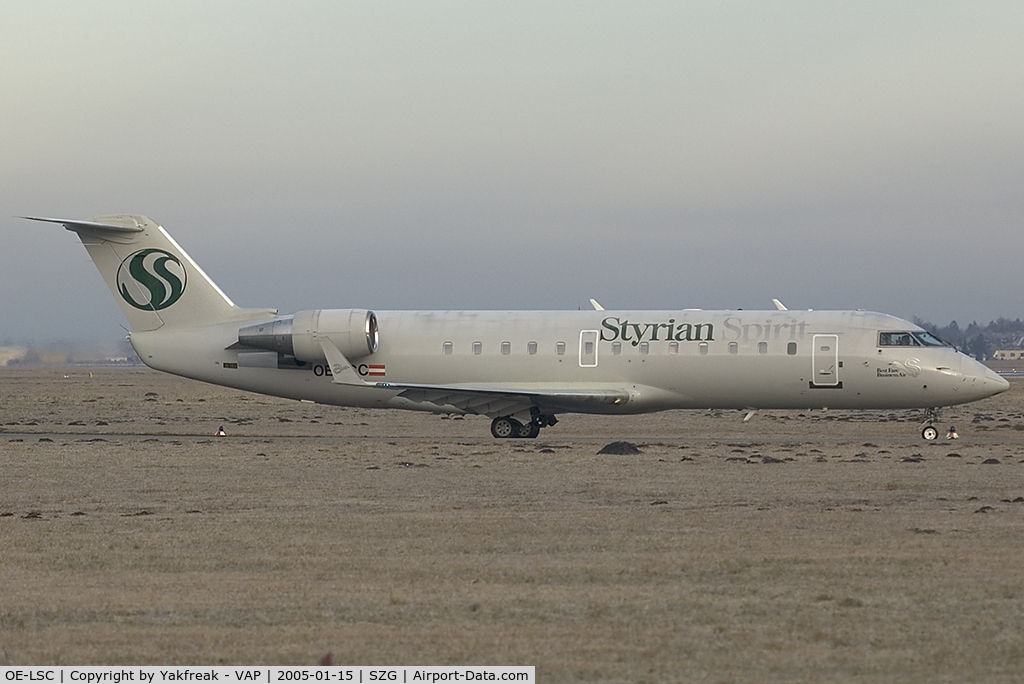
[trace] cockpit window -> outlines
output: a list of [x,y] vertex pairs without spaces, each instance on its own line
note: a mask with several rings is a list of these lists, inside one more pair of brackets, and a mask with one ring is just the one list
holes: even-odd
[[925,346],[949,346],[945,342],[930,333],[926,331],[914,332],[915,337]]
[[883,331],[879,333],[879,346],[948,346],[932,334],[925,331]]
[[920,343],[918,343],[910,332],[894,332],[884,331],[879,333],[879,346],[920,346]]

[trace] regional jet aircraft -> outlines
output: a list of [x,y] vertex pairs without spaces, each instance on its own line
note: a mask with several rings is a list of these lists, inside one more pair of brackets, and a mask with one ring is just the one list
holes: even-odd
[[[532,438],[564,413],[633,414],[671,409],[932,409],[986,398],[1009,389],[1007,381],[914,324],[889,315],[862,311],[791,311],[778,304],[775,311],[605,311],[595,302],[593,311],[373,311],[362,309],[317,309],[281,317],[276,310],[238,308],[156,222],[141,216],[115,215],[83,220],[24,217],[61,224],[78,234],[130,323],[130,342],[142,360],[154,369],[238,389],[331,405],[487,415],[495,438]],[[935,440],[938,431],[928,424],[921,434]]]

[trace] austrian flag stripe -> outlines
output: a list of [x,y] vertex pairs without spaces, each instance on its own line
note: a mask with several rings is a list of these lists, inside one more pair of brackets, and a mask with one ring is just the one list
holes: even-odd
[[370,364],[368,367],[368,376],[375,377],[382,377],[386,375],[385,366],[384,364],[376,365]]

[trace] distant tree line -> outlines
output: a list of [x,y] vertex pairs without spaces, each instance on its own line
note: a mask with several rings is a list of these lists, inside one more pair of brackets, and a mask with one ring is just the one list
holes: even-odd
[[132,365],[143,365],[141,360],[126,339],[122,338],[116,342],[88,344],[77,344],[73,342],[52,342],[40,344],[29,342],[19,344],[9,341],[0,341],[0,366],[15,367],[82,365],[114,363]]
[[914,317],[913,322],[945,341],[951,344],[961,351],[980,360],[990,359],[996,350],[1009,349],[1024,349],[1024,322],[1019,318],[1013,320],[1001,317],[981,327],[977,322],[973,322],[965,328],[961,328],[955,320],[943,327]]

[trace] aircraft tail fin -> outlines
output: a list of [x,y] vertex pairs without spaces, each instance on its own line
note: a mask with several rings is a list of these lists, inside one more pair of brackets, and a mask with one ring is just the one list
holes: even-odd
[[61,224],[68,230],[77,233],[128,320],[132,331],[147,331],[189,327],[234,320],[243,320],[277,315],[274,309],[243,309],[235,305],[159,224],[146,217],[127,215],[112,215],[83,220],[31,217],[22,218]]

